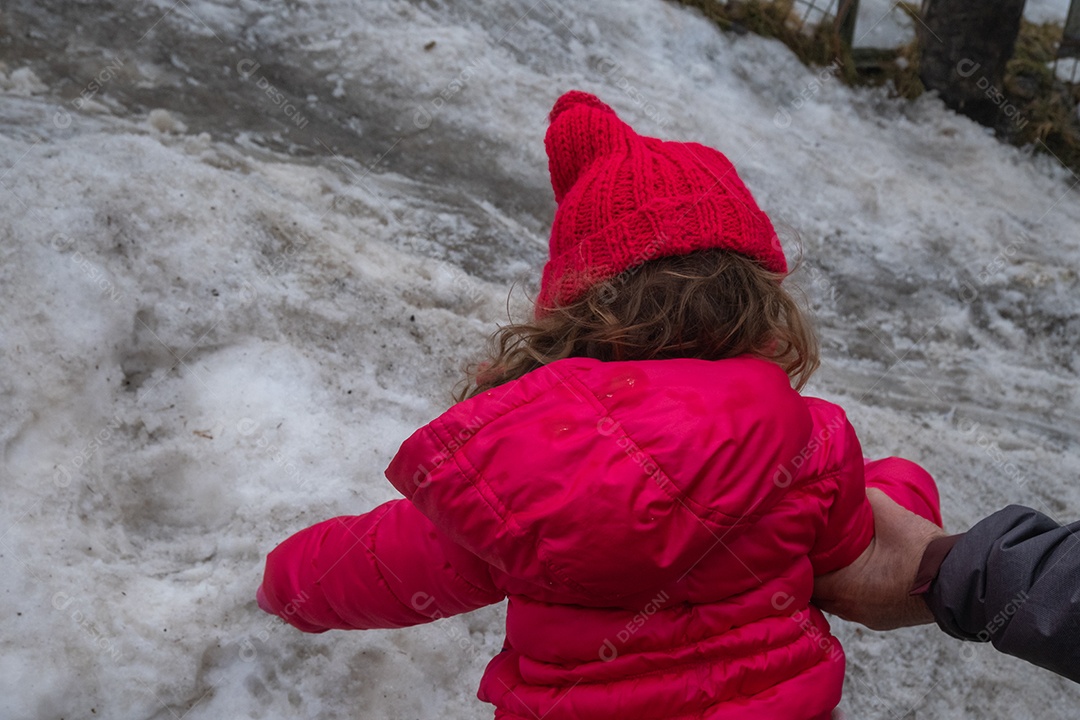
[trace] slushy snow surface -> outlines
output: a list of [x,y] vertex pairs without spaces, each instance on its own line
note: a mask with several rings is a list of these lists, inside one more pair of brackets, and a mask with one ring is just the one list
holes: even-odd
[[[542,143],[547,111],[558,94],[574,87],[599,94],[642,133],[708,143],[727,153],[778,226],[821,330],[825,363],[810,391],[845,406],[870,456],[902,455],[922,462],[939,479],[947,527],[958,531],[1008,503],[1028,504],[1066,522],[1080,519],[1080,356],[1080,206],[1076,178],[1050,157],[1003,145],[929,96],[908,104],[877,90],[851,90],[767,39],[724,35],[693,11],[656,1],[418,3],[329,0],[280,4],[155,1],[85,16],[69,42],[61,31],[38,34],[64,44],[57,53],[3,68],[0,122],[1,502],[0,507],[0,718],[482,718],[491,711],[474,697],[483,666],[502,644],[501,606],[407,630],[305,635],[260,612],[253,601],[265,554],[287,535],[326,517],[364,512],[395,495],[381,473],[402,440],[447,407],[460,369],[510,308],[519,314],[536,286],[553,208]],[[931,626],[882,635],[835,621],[849,659],[843,708],[851,718],[1073,718],[1080,703],[1077,686],[981,645],[961,645]],[[15,2],[54,31],[73,16]],[[60,82],[57,61],[78,55],[78,81]]]

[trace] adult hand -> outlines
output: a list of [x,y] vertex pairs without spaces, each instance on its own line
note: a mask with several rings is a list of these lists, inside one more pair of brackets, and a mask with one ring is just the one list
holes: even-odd
[[872,506],[875,520],[875,536],[866,550],[849,566],[816,578],[813,602],[824,611],[876,630],[886,630],[935,622],[934,618],[921,595],[910,595],[925,549],[932,540],[947,535],[942,529],[895,503],[883,491],[869,488],[867,495]]

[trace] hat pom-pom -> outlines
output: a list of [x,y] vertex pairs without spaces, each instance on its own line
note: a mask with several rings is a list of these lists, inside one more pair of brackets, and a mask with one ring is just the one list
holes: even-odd
[[570,90],[557,99],[549,115],[549,122],[553,123],[562,113],[575,107],[592,108],[614,115],[614,111],[594,95],[576,90]]
[[556,101],[549,115],[550,125],[545,140],[549,163],[549,169],[556,202],[560,202],[582,174],[599,158],[626,147],[633,130],[620,119],[610,107],[593,95],[577,90],[567,92]]

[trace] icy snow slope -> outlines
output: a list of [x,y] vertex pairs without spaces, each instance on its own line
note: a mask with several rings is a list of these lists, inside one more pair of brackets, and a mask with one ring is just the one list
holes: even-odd
[[[59,2],[16,0],[5,13],[7,71],[0,80],[0,287],[2,311],[0,573],[0,718],[477,718],[489,713],[473,696],[483,666],[502,641],[499,607],[405,631],[303,635],[258,612],[252,599],[264,553],[287,534],[327,516],[361,512],[394,495],[380,475],[401,439],[446,407],[457,369],[501,317],[511,283],[528,291],[538,274],[552,209],[542,145],[546,111],[558,93],[574,86],[600,94],[641,130],[713,144],[731,156],[767,211],[802,237],[801,283],[819,315],[827,362],[812,390],[847,407],[870,455],[901,453],[924,462],[940,479],[947,523],[958,530],[1009,501],[1030,504],[1067,521],[1079,518],[1078,279],[1080,207],[1074,178],[1052,162],[1003,146],[928,97],[910,106],[819,78],[772,41],[722,35],[695,14],[665,3],[479,2],[465,6],[332,0],[300,4],[98,3],[91,11]],[[961,646],[931,627],[881,635],[836,623],[850,658],[845,708],[853,718],[1070,718],[1080,700],[1076,687],[982,646]]]

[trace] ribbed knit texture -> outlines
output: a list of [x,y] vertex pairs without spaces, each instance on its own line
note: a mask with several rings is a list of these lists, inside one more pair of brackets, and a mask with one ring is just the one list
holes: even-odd
[[720,152],[696,143],[667,142],[639,135],[596,96],[572,90],[556,100],[545,140],[553,191],[558,205],[550,237],[550,258],[545,267],[535,313],[540,318],[552,308],[579,300],[590,288],[651,259],[722,247],[747,255],[772,272],[787,273],[787,263],[770,219],[761,211],[729,160]]

